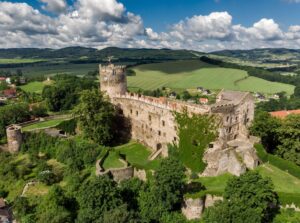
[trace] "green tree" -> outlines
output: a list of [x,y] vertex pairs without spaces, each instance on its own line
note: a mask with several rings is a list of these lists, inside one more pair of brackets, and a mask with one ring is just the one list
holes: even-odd
[[76,108],[76,112],[75,113],[78,117],[79,125],[85,136],[90,139],[97,143],[104,145],[110,144],[113,138],[113,130],[114,120],[116,112],[112,104],[106,99],[102,93],[97,90],[86,90],[81,93],[80,102]]
[[260,222],[267,223],[272,221],[278,210],[278,197],[274,190],[274,186],[269,178],[265,179],[258,173],[253,171],[250,171],[238,177],[232,178],[227,184],[224,195],[224,201],[217,203],[214,207],[208,208],[204,215],[204,222],[217,222],[232,223],[230,222],[241,223],[245,222],[254,223]]
[[279,127],[276,132],[278,136],[279,145],[278,146],[276,152],[278,155],[285,159],[293,162],[298,165],[300,165],[300,115],[289,115],[283,122],[282,126]]
[[77,219],[77,223],[89,223],[102,222],[103,218],[103,214],[117,208],[123,204],[122,199],[120,192],[117,187],[116,183],[110,179],[106,176],[98,177],[92,178],[86,181],[81,185],[77,198],[80,208]]
[[69,202],[65,195],[63,190],[58,186],[53,186],[50,190],[48,194],[43,198],[41,203],[38,205],[36,213],[36,218],[38,223],[46,223],[44,222],[53,223],[69,223],[73,222],[73,217],[72,213],[67,207],[69,206],[68,202]]
[[183,196],[184,183],[185,173],[184,174],[185,169],[183,165],[174,157],[169,157],[161,162],[161,165],[155,173],[154,177],[153,182],[149,183],[145,189],[145,190],[140,193],[139,201],[140,213],[143,220],[147,222],[159,222],[163,215],[169,212],[180,209],[180,206],[182,202]]
[[277,130],[281,125],[281,121],[278,119],[273,117],[267,112],[261,111],[257,111],[252,125],[250,129],[251,133],[253,135],[261,137],[261,139],[262,143],[269,153],[270,152],[274,152],[278,144],[278,137]]

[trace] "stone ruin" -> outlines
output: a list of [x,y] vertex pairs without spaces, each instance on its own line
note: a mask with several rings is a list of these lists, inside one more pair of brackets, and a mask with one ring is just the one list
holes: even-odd
[[99,67],[100,81],[100,89],[110,98],[111,102],[119,108],[123,114],[131,123],[131,135],[132,139],[136,140],[152,149],[154,158],[158,155],[168,156],[168,144],[178,143],[177,126],[174,115],[174,111],[181,112],[185,109],[191,114],[192,113],[200,115],[205,114],[214,114],[219,116],[221,121],[218,131],[219,135],[216,141],[212,143],[206,151],[204,157],[207,167],[203,173],[206,176],[213,176],[228,172],[235,175],[239,175],[247,170],[246,168],[252,169],[258,165],[258,158],[250,138],[248,129],[254,117],[254,98],[249,92],[227,91],[223,90],[219,93],[215,104],[211,105],[201,105],[188,103],[181,101],[168,99],[163,97],[159,98],[151,97],[127,92],[127,83],[125,70],[125,66],[116,66],[111,64]]
[[11,153],[15,153],[19,152],[20,149],[22,144],[22,137],[21,126],[17,125],[10,125],[12,126],[8,126],[6,130],[7,138],[7,150]]

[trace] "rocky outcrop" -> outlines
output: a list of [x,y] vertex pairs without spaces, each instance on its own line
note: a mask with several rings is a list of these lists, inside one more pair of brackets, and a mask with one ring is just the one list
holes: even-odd
[[248,139],[244,138],[245,139],[239,139],[233,140],[228,142],[225,150],[216,144],[213,148],[209,148],[204,155],[204,159],[207,164],[206,168],[202,175],[205,176],[214,176],[222,174],[227,172],[232,174],[238,176],[245,172],[247,168],[248,169],[254,169],[257,165],[258,167],[259,159],[256,154],[253,143]]

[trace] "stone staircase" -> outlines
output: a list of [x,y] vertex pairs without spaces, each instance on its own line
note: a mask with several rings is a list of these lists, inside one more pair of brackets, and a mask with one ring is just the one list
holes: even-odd
[[155,159],[162,154],[163,149],[160,149],[154,152],[150,155],[149,160],[151,161]]

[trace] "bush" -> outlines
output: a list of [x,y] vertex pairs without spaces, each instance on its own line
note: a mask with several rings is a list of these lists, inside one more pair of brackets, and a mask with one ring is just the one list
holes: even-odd
[[66,120],[62,122],[57,126],[55,127],[57,128],[67,133],[67,134],[74,135],[75,135],[76,132],[77,122],[75,119],[69,119],[71,120]]

